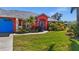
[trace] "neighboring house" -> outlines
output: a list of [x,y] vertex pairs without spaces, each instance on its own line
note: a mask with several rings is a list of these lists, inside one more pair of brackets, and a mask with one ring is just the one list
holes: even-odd
[[52,18],[48,18],[48,22],[55,22],[59,21],[55,19],[51,17]]

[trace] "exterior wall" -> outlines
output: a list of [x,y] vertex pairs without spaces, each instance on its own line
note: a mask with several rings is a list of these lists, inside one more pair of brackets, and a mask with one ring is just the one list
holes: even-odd
[[18,32],[19,26],[19,22],[17,17],[16,19],[16,32]]
[[13,20],[14,26],[13,24],[14,32],[16,32],[16,18],[10,18]]
[[22,26],[21,27],[25,24],[24,23],[23,19],[18,19],[18,26]]
[[19,18],[18,21],[18,30],[21,29],[25,29],[25,24],[24,19]]

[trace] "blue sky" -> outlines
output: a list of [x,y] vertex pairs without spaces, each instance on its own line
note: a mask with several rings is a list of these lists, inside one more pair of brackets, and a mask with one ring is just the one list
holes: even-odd
[[56,13],[57,12],[61,13],[62,14],[64,15],[62,16],[61,20],[68,21],[72,21],[76,20],[76,10],[74,10],[72,14],[70,12],[71,8],[67,7],[0,7],[0,8],[8,10],[16,10],[25,11],[29,11],[39,14],[44,13],[49,16],[50,16]]

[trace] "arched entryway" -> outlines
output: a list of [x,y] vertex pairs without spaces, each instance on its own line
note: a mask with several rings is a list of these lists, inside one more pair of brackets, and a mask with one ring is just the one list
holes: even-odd
[[39,31],[42,31],[47,30],[48,26],[48,16],[44,14],[42,14],[36,17],[36,24],[39,29]]

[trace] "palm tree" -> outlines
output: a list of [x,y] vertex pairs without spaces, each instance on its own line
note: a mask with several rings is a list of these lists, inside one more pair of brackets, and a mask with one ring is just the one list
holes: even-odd
[[76,8],[76,10],[77,16],[76,14],[77,22],[78,27],[79,25],[79,7],[72,7],[71,10],[71,14]]
[[28,26],[29,31],[32,31],[32,28],[31,30],[33,23],[34,25],[35,19],[35,17],[31,16],[30,17],[26,19],[26,29]]
[[26,22],[30,23],[30,24],[34,22],[35,18],[36,17],[31,16],[30,17],[26,19]]

